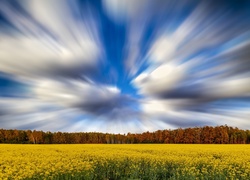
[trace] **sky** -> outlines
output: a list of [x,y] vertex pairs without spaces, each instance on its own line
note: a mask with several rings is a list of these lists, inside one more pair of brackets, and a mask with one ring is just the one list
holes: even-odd
[[148,131],[191,127],[227,125],[244,129],[250,129],[250,0],[222,0],[218,1],[178,0],[55,0],[1,0],[0,5],[0,128],[11,129],[76,132],[138,133]]

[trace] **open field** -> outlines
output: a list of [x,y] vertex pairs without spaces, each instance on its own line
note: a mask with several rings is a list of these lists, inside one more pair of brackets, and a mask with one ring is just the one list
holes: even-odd
[[92,144],[80,145],[20,145],[0,144],[0,179],[93,179],[146,179],[150,180],[157,179],[250,179],[250,145],[180,145],[164,144],[110,145],[105,144],[99,145]]

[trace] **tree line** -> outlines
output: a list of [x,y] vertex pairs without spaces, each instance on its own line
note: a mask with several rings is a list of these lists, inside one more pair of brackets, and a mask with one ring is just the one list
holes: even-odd
[[114,144],[125,144],[148,143],[171,143],[175,144],[179,143],[186,144],[250,144],[250,130],[243,130],[225,125],[223,126],[218,126],[214,127],[210,126],[187,128],[184,129],[180,128],[173,130],[160,130],[153,132],[136,133],[118,134],[103,133],[93,132],[76,132],[72,133],[64,132],[46,132],[34,130],[22,130],[10,129],[8,130],[4,129],[0,129],[0,143],[28,144],[83,144],[87,143]]

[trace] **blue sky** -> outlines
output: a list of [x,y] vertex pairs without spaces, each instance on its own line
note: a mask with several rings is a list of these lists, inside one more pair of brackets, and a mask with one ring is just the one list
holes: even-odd
[[0,1],[0,128],[13,129],[32,129],[48,131],[76,131],[120,133],[149,131],[210,125],[228,125],[246,129],[250,129],[250,1],[245,0],[239,1],[201,1],[191,0],[173,1],[151,0],[86,0],[71,1],[59,0],[51,1],[47,0],[39,1],[26,0],[22,1],[11,0]]

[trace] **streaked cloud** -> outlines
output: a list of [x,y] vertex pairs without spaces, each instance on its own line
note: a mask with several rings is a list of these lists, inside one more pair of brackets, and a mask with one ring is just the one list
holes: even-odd
[[18,76],[45,76],[49,75],[54,76],[76,75],[80,76],[83,71],[94,66],[98,63],[98,59],[102,51],[98,37],[97,28],[92,21],[91,17],[87,20],[81,19],[79,10],[75,7],[71,9],[68,8],[69,4],[65,1],[55,1],[51,2],[46,0],[42,2],[36,1],[32,1],[26,0],[21,5],[25,13],[23,13],[16,8],[13,4],[6,2],[2,2],[1,11],[6,19],[15,27],[16,33],[9,35],[1,34],[0,52],[1,58],[0,70],[5,73],[15,74]]

